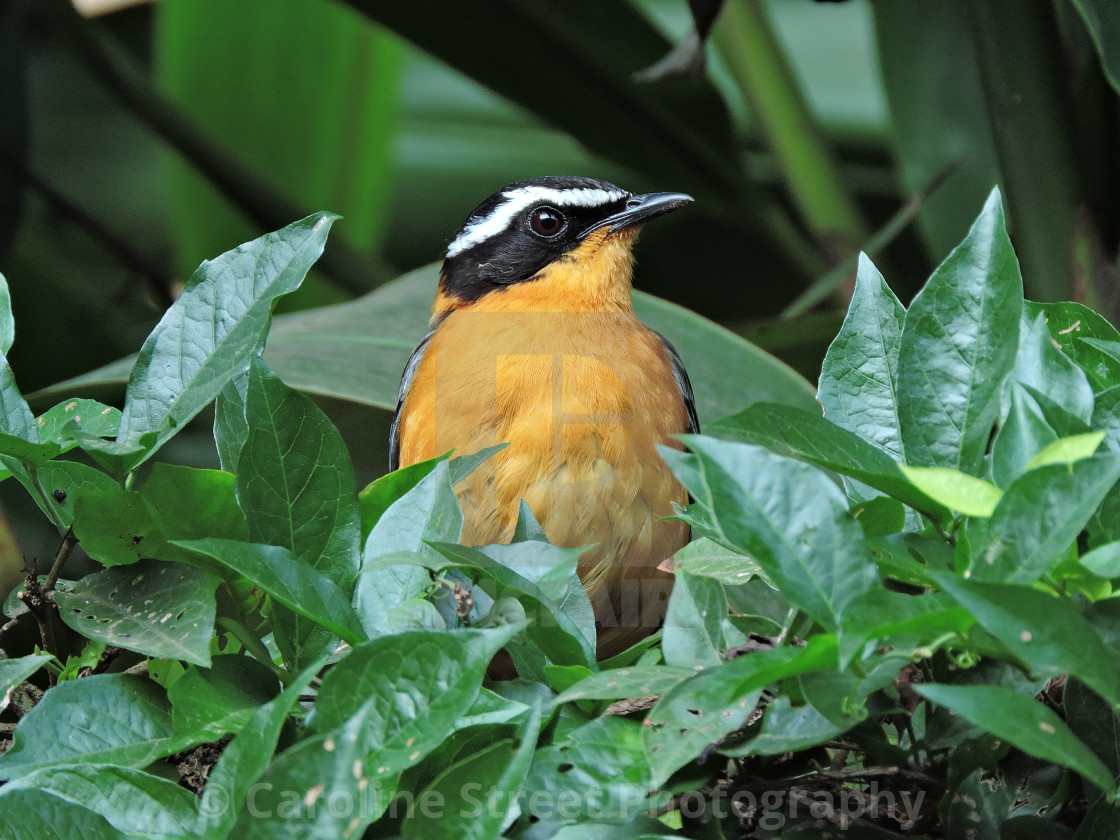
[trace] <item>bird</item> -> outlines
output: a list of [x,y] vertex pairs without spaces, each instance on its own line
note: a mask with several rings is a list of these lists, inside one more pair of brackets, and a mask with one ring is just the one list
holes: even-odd
[[447,246],[427,332],[406,363],[390,434],[390,466],[392,471],[445,453],[468,454],[500,443],[509,444],[454,487],[464,517],[461,544],[478,546],[511,541],[523,499],[550,543],[571,548],[591,547],[580,556],[577,570],[596,614],[598,659],[614,656],[656,630],[664,613],[672,576],[656,568],[688,542],[689,525],[670,517],[689,495],[657,453],[657,444],[683,449],[675,434],[700,432],[694,396],[682,359],[670,342],[636,318],[631,297],[634,241],[645,222],[692,203],[690,195],[674,192],[634,194],[603,180],[572,176],[547,176],[518,181],[499,190],[473,210]]

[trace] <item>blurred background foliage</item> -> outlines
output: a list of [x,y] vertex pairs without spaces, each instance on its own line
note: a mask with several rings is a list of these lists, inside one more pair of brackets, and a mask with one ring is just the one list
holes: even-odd
[[[639,247],[638,287],[688,307],[751,339],[812,380],[841,319],[857,252],[871,252],[904,303],[966,231],[994,182],[1001,185],[1031,299],[1081,299],[1114,318],[1120,309],[1116,246],[1120,227],[1120,12],[1112,0],[908,0],[605,0],[450,2],[443,0],[164,0],[160,2],[0,0],[0,268],[11,284],[19,337],[10,357],[22,388],[39,411],[64,391],[119,396],[128,366],[112,367],[60,389],[52,387],[134,352],[198,262],[319,208],[344,214],[316,274],[284,307],[289,311],[339,304],[439,258],[451,234],[478,202],[509,181],[541,174],[582,174],[609,179],[633,191],[681,189],[696,196],[696,205],[651,227]],[[366,480],[384,468],[388,418],[384,410],[409,347],[421,334],[427,295],[410,290],[361,309],[376,332],[378,312],[400,329],[363,363],[377,370],[367,393],[351,387],[354,354],[309,358],[316,392],[344,433]],[[0,496],[28,553],[41,546],[24,528],[16,494],[0,484]],[[286,323],[287,334],[330,333],[331,311]],[[185,437],[169,458],[212,464],[208,444]]]

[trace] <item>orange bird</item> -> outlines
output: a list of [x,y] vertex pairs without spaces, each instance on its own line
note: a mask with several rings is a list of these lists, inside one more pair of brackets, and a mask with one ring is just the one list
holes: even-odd
[[428,332],[409,359],[402,379],[389,448],[392,470],[453,450],[463,455],[500,443],[510,444],[455,487],[464,515],[463,545],[483,545],[511,540],[523,498],[552,543],[568,547],[593,546],[580,557],[579,573],[596,611],[600,657],[614,655],[656,629],[663,614],[669,577],[655,568],[687,542],[690,529],[682,522],[665,519],[688,495],[658,455],[655,444],[678,446],[671,434],[699,431],[692,390],[680,356],[664,337],[641,323],[633,312],[631,293],[634,241],[645,222],[692,202],[683,193],[632,194],[604,181],[574,177],[542,177],[513,183],[493,195],[473,211],[448,246]]

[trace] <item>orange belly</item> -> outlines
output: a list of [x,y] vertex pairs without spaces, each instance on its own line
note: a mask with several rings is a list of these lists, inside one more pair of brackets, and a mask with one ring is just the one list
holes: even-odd
[[524,498],[551,542],[568,547],[591,546],[580,559],[579,572],[594,605],[600,627],[599,656],[613,655],[657,628],[668,596],[670,577],[655,568],[688,541],[688,526],[675,520],[658,521],[673,512],[673,501],[684,505],[688,496],[656,453],[655,444],[678,445],[668,436],[687,430],[687,413],[659,338],[628,312],[499,312],[455,311],[440,325],[424,354],[400,414],[400,462],[402,467],[453,449],[463,455],[506,441],[510,444],[455,488],[464,514],[463,544],[481,545],[509,541],[515,528],[520,500]]

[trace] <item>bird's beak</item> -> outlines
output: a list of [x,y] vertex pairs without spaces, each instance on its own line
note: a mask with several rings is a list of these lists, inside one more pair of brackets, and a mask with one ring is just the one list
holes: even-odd
[[600,220],[583,231],[580,235],[581,239],[596,230],[607,226],[609,234],[643,223],[657,216],[663,215],[693,202],[693,198],[687,194],[670,192],[644,194],[632,196],[626,203],[626,208],[621,212]]

